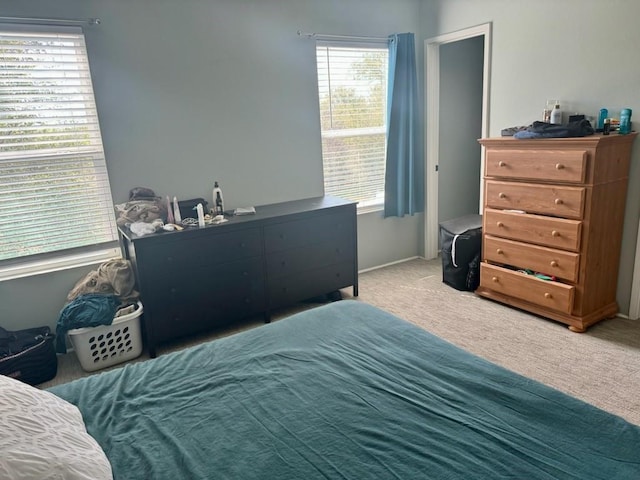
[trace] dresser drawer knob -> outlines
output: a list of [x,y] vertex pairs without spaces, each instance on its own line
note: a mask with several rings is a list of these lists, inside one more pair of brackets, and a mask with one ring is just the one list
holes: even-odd
[[496,227],[502,228],[504,227],[504,223],[500,221],[498,221],[496,225],[498,226]]
[[561,170],[565,168],[565,166],[563,164],[559,163],[554,167],[558,170]]
[[498,197],[502,199],[506,198],[506,194],[502,192],[501,191],[498,195]]
[[498,164],[499,167],[505,167],[506,165],[507,164],[503,161],[499,161]]
[[559,232],[555,230],[554,229],[551,233],[552,237],[558,237],[560,236],[560,232]]
[[544,295],[544,296],[546,299],[550,299],[553,298],[551,293],[546,292]]
[[564,203],[562,199],[558,198],[556,199],[555,199],[554,203],[557,205],[562,205]]
[[550,262],[550,266],[556,268],[554,267],[558,267],[558,262],[554,260],[553,260]]
[[495,276],[494,277],[493,275],[492,280],[494,283],[498,283],[499,282],[499,278]]
[[498,248],[496,251],[496,252],[498,255],[502,255],[504,253],[502,249]]

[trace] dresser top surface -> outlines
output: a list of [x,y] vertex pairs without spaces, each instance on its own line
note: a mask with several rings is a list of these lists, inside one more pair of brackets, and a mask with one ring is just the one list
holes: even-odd
[[583,137],[542,138],[524,139],[518,139],[510,136],[485,138],[478,139],[478,142],[485,146],[507,146],[513,148],[520,147],[524,148],[539,147],[552,147],[583,146],[594,147],[601,144],[616,143],[633,142],[639,133],[631,132],[630,134],[622,135],[616,133],[609,135],[596,134]]
[[351,205],[356,206],[355,202],[332,196],[322,196],[277,203],[255,206],[256,214],[235,216],[225,214],[225,218],[229,221],[220,224],[208,225],[202,228],[196,227],[189,227],[181,231],[175,231],[171,232],[161,231],[154,234],[140,236],[133,233],[126,227],[120,227],[119,229],[123,236],[132,241],[153,241],[160,238],[168,238],[174,235],[198,235],[208,233],[215,229],[229,231],[229,227],[256,226],[262,222],[270,219],[287,217],[291,218],[300,215],[306,215],[324,211],[328,209],[344,207]]

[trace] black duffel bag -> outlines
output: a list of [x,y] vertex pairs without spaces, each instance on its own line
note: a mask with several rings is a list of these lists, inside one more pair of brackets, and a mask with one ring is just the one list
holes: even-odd
[[57,373],[57,358],[54,343],[55,335],[51,333],[50,328],[45,326],[15,331],[8,331],[0,326],[0,374],[11,377],[31,385],[36,385],[47,381],[55,377]]
[[479,269],[481,257],[482,235],[482,216],[478,214],[471,214],[440,223],[440,237],[442,262],[443,282],[458,290],[465,291],[473,291],[479,286]]

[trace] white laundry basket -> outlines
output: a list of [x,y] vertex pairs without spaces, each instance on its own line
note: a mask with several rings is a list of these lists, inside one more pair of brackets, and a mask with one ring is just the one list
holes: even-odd
[[93,371],[136,358],[141,354],[143,349],[140,321],[140,317],[143,311],[142,304],[138,301],[136,311],[114,318],[112,324],[101,326],[68,330],[68,336],[82,367],[86,371]]

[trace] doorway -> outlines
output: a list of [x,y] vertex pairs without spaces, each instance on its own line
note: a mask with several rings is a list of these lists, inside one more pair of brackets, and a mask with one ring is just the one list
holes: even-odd
[[[465,214],[482,212],[481,173],[484,167],[484,149],[477,144],[478,137],[486,137],[488,133],[489,78],[491,31],[491,23],[478,26],[425,40],[426,122],[426,160],[425,259],[436,258],[438,254],[439,222]],[[467,108],[464,103],[477,96],[479,106]]]

